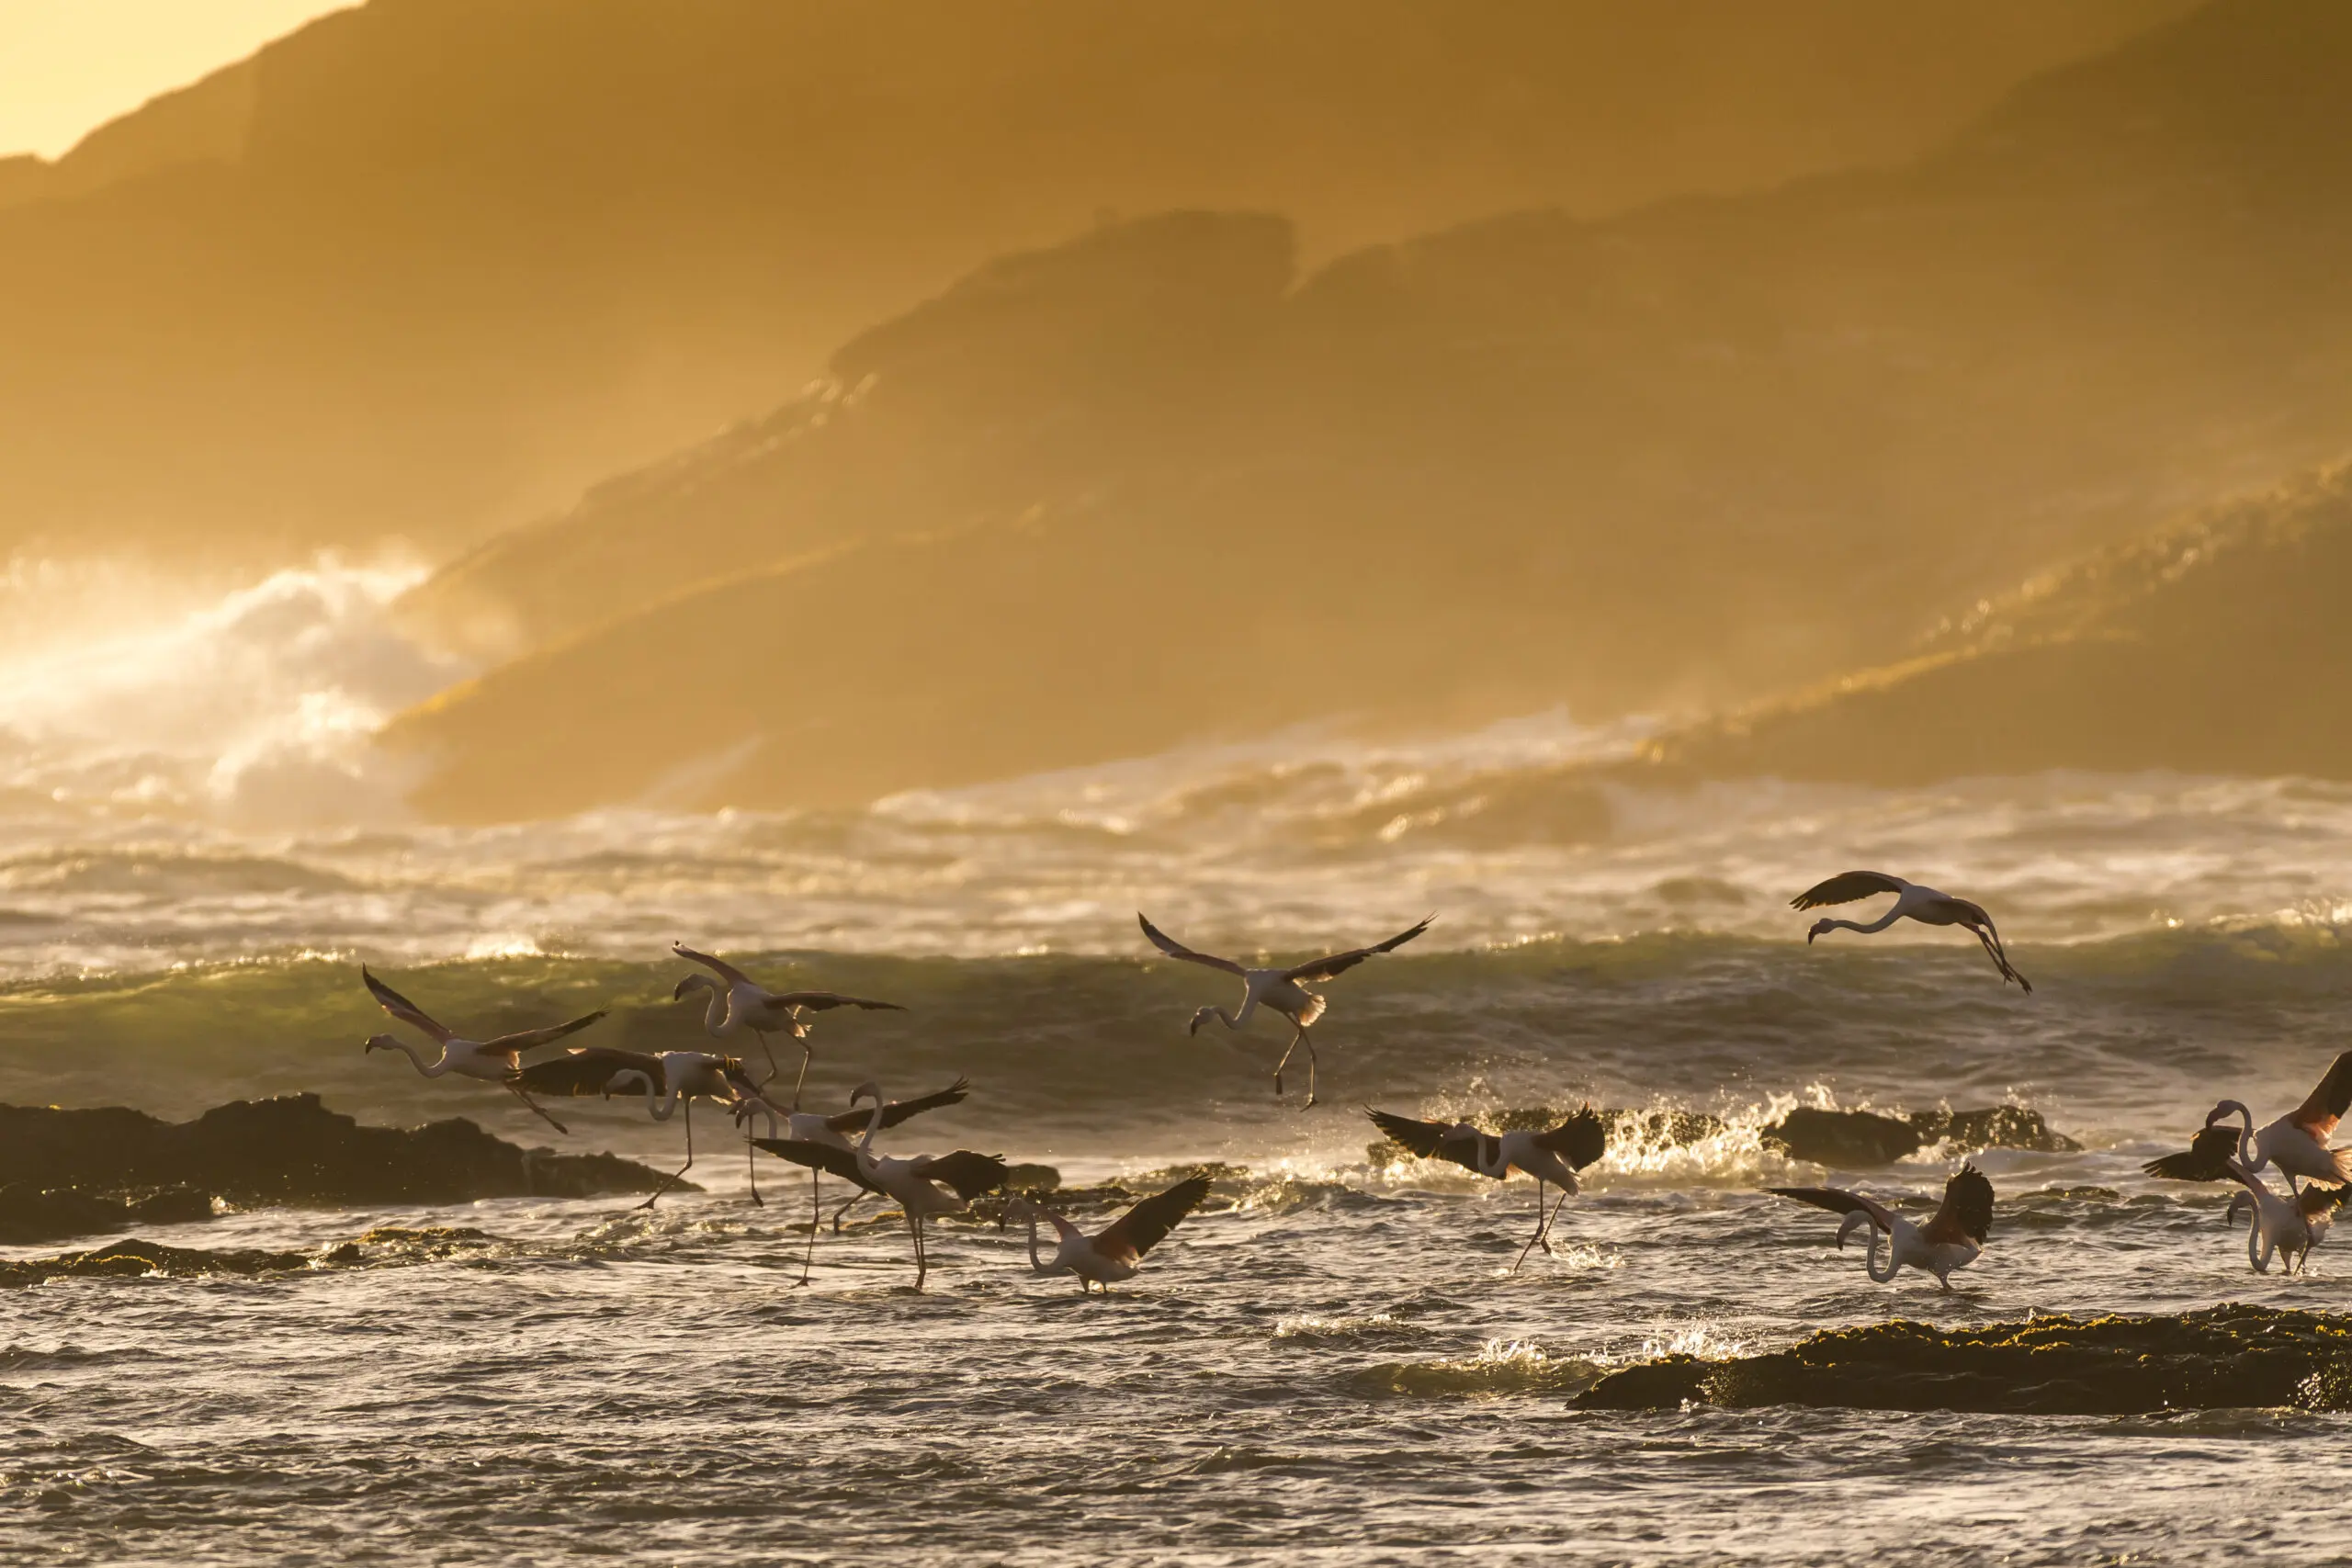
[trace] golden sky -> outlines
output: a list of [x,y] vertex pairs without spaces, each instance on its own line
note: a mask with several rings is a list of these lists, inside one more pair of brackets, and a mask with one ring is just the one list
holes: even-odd
[[136,107],[147,99],[233,62],[317,15],[341,8],[350,0],[0,0],[0,156],[30,151],[54,157],[92,129]]

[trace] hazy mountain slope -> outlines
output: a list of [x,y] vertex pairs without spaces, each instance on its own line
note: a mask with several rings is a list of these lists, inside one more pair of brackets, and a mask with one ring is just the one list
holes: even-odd
[[[500,817],[551,808],[526,760],[582,718],[651,735],[662,699],[612,683],[620,669],[660,671],[659,685],[729,692],[684,740],[649,745],[597,798],[620,798],[694,755],[731,755],[918,700],[859,664],[857,649],[912,639],[941,661],[976,660],[954,709],[988,744],[898,739],[697,773],[697,801],[788,804],[1071,761],[1290,719],[1343,714],[1385,722],[1443,722],[1566,701],[1581,716],[1741,702],[1905,652],[1937,612],[2188,504],[2352,446],[2352,295],[2335,261],[2352,248],[2352,141],[2318,137],[2329,80],[2352,78],[2352,10],[2240,0],[2027,90],[1948,150],[1905,169],[1825,179],[1760,197],[1673,203],[1598,225],[1537,213],[1343,257],[1283,295],[1283,242],[1267,220],[1191,215],[1116,227],[996,267],[842,353],[833,392],[614,491],[569,519],[493,545],[418,596],[418,613],[471,625],[490,607],[543,654],[412,717],[390,739],[440,759],[434,809]],[[1075,647],[1091,682],[1134,665],[1130,643],[1197,676],[1084,689],[1120,712],[1073,718],[1033,695],[1060,690]],[[731,586],[645,606],[686,581],[858,540],[879,545],[775,578],[757,614]],[[915,567],[939,534],[955,535],[954,571]],[[785,640],[763,618],[829,629],[818,645]],[[930,664],[879,664],[919,687]]]
[[2178,11],[2183,0],[1874,5],[1860,0],[1630,7],[1611,3],[1436,5],[1427,0],[372,0],[104,130],[55,165],[0,165],[0,546],[81,550],[135,543],[247,552],[404,533],[441,549],[571,497],[583,485],[773,405],[848,336],[1000,252],[1070,234],[1101,212],[1203,205],[1286,211],[1323,251],[1539,200],[1596,209],[1679,189],[1737,187],[1824,166],[1900,155],[1944,131],[2021,73]]

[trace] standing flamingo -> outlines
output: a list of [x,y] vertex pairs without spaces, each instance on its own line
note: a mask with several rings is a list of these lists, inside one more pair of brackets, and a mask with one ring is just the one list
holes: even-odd
[[390,1015],[428,1034],[441,1045],[441,1055],[429,1066],[414,1045],[387,1032],[371,1037],[364,1043],[363,1054],[393,1049],[406,1054],[422,1077],[435,1077],[450,1073],[501,1085],[560,1133],[569,1133],[563,1124],[533,1100],[518,1079],[519,1054],[554,1042],[591,1025],[606,1015],[602,1009],[562,1024],[475,1041],[458,1036],[375,976],[363,965],[363,979],[368,990]]
[[1305,986],[1331,979],[1374,955],[1388,953],[1425,932],[1433,917],[1384,942],[1286,968],[1249,968],[1233,960],[1195,952],[1171,940],[1138,912],[1142,932],[1162,953],[1176,959],[1226,971],[1243,979],[1246,992],[1240,1008],[1234,1014],[1214,1005],[1198,1009],[1187,1030],[1193,1035],[1213,1017],[1230,1031],[1240,1031],[1261,1005],[1287,1018],[1294,1026],[1294,1036],[1273,1072],[1276,1095],[1282,1095],[1283,1069],[1297,1047],[1305,1043],[1309,1056],[1309,1088],[1306,1106],[1316,1104],[1316,1052],[1307,1032],[1325,1011],[1326,1000]]
[[[520,1074],[523,1088],[549,1094],[574,1096],[634,1092],[644,1094],[653,1121],[666,1122],[684,1106],[686,1159],[639,1208],[650,1208],[695,1162],[691,1121],[692,1101],[698,1097],[735,1102],[759,1093],[739,1058],[690,1051],[671,1051],[653,1055],[606,1047],[574,1047],[563,1056],[536,1064]],[[763,1204],[753,1181],[752,1201]]]
[[851,1095],[852,1105],[867,1097],[875,1100],[863,1137],[848,1151],[818,1141],[758,1139],[759,1145],[784,1158],[826,1171],[854,1184],[898,1200],[913,1237],[920,1292],[928,1274],[922,1226],[926,1218],[965,1210],[971,1200],[1001,1185],[1009,1171],[1002,1158],[961,1149],[944,1156],[901,1158],[875,1155],[871,1145],[888,1111],[876,1084],[861,1084]]
[[[1129,1280],[1138,1272],[1142,1258],[1207,1197],[1212,1183],[1206,1176],[1195,1176],[1133,1205],[1114,1223],[1091,1237],[1056,1210],[1026,1198],[1007,1204],[1007,1218],[1018,1213],[1027,1221],[1029,1258],[1033,1271],[1040,1275],[1075,1274],[1083,1294],[1093,1285],[1108,1295],[1110,1283]],[[1040,1214],[1055,1226],[1059,1240],[1052,1264],[1039,1259],[1037,1221]]]
[[[787,1138],[775,1139],[778,1113],[764,1099],[741,1101],[735,1112],[739,1123],[752,1116],[764,1116],[771,1131],[769,1140],[752,1140],[752,1146],[772,1148],[786,1143],[819,1144],[846,1152],[853,1147],[847,1136],[870,1121],[870,1113],[854,1110],[829,1116],[801,1111],[782,1112]],[[961,1102],[969,1093],[968,1080],[960,1077],[949,1089],[906,1101],[892,1101],[882,1108],[882,1127],[893,1127],[922,1112]],[[808,1285],[813,1260],[813,1247],[821,1220],[818,1190],[821,1168],[810,1163],[812,1220],[799,1286]],[[876,1189],[860,1184],[849,1201],[837,1209],[833,1224],[838,1231],[842,1215],[863,1197]]]
[[1791,908],[1800,910],[1849,903],[1882,893],[1895,893],[1897,900],[1878,920],[1866,924],[1827,917],[1817,920],[1808,931],[1808,942],[1835,929],[1846,929],[1867,934],[1883,931],[1903,918],[1933,926],[1962,925],[1975,935],[2006,979],[2017,981],[2025,994],[2032,994],[2032,985],[2011,965],[1992,918],[1981,906],[1883,873],[1862,870],[1845,873],[1816,885],[1791,900]]
[[[1945,1290],[1950,1291],[1949,1273],[1970,1264],[1981,1254],[1989,1234],[1995,1195],[1988,1179],[1970,1163],[1948,1180],[1942,1202],[1925,1227],[1917,1227],[1873,1200],[1845,1190],[1822,1188],[1770,1188],[1768,1192],[1848,1215],[1836,1238],[1840,1249],[1853,1231],[1866,1224],[1871,1226],[1865,1271],[1874,1282],[1889,1283],[1905,1265],[1933,1273]],[[1878,1238],[1883,1234],[1890,1241],[1883,1273],[1879,1268]]]
[[[1420,1121],[1367,1108],[1367,1115],[1396,1143],[1420,1157],[1444,1160],[1502,1182],[1516,1169],[1536,1178],[1536,1229],[1515,1259],[1510,1272],[1516,1272],[1532,1248],[1539,1243],[1551,1254],[1547,1233],[1566,1198],[1578,1191],[1577,1171],[1596,1162],[1606,1151],[1606,1129],[1600,1116],[1588,1106],[1549,1130],[1516,1130],[1498,1134],[1485,1133],[1464,1121],[1451,1124]],[[1544,1190],[1546,1182],[1558,1188],[1561,1194],[1547,1214]]]
[[684,998],[697,988],[710,991],[704,1025],[708,1035],[718,1039],[748,1028],[759,1040],[773,1075],[779,1072],[767,1036],[772,1032],[787,1032],[801,1044],[803,1059],[795,1088],[793,1108],[797,1110],[813,1049],[808,1043],[809,1026],[800,1015],[848,1006],[868,1010],[907,1010],[898,1004],[825,991],[774,992],[761,986],[724,961],[673,942],[675,954],[708,968],[717,976],[690,975],[680,981],[673,991],[673,1000]]

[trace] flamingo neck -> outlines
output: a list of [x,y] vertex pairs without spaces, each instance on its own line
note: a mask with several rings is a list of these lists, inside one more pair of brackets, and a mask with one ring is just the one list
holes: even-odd
[[421,1075],[429,1078],[443,1076],[451,1070],[454,1066],[447,1045],[444,1044],[438,1057],[429,1066],[419,1051],[410,1041],[395,1040],[391,1044],[407,1055]]
[[2241,1134],[2239,1142],[2239,1160],[2249,1171],[2258,1169],[2265,1162],[2256,1143],[2250,1111],[2242,1101],[2227,1100],[2216,1106],[2213,1115],[2209,1118],[2209,1126],[2213,1120],[2222,1119],[2233,1112],[2241,1118]]

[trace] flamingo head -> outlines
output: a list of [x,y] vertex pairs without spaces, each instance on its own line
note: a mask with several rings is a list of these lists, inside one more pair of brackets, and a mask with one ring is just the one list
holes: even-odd
[[673,1001],[684,999],[692,992],[702,989],[716,989],[715,982],[709,976],[699,974],[693,974],[685,976],[679,981],[673,990]]
[[854,1106],[862,1099],[871,1099],[878,1105],[883,1101],[877,1084],[872,1080],[867,1080],[852,1090],[849,1102]]
[[1817,920],[1808,931],[1807,941],[1809,945],[1817,937],[1834,929],[1835,921],[1831,919],[1826,917]]
[[2203,1124],[2209,1128],[2231,1115],[2245,1112],[2246,1109],[2242,1103],[2233,1100],[2224,1100],[2218,1103],[2209,1113]]
[[394,1035],[384,1032],[369,1037],[363,1045],[363,1054],[380,1049],[391,1050],[399,1048],[399,1043]]

